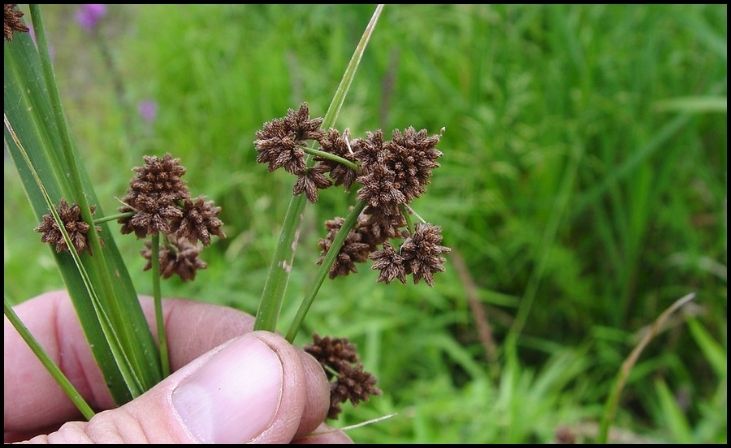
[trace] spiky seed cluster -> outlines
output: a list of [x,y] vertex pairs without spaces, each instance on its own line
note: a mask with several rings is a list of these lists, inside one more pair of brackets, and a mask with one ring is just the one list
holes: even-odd
[[[207,201],[202,196],[191,198],[190,193],[182,177],[186,171],[177,158],[173,158],[169,153],[162,157],[144,156],[144,166],[134,168],[135,175],[123,200],[125,204],[119,212],[132,212],[131,216],[120,218],[118,222],[122,224],[122,233],[135,233],[139,239],[159,232],[165,235],[165,243],[160,249],[161,276],[167,278],[177,273],[184,280],[194,279],[196,270],[205,268],[206,264],[198,258],[201,249],[197,244],[209,245],[213,235],[224,238],[223,223],[218,216],[221,210],[211,201]],[[142,251],[142,255],[149,260],[146,269],[150,268],[151,249],[148,242],[148,247]]]
[[390,283],[393,279],[399,279],[404,285],[406,281],[406,271],[403,257],[392,247],[390,243],[386,242],[383,245],[383,249],[372,253],[370,257],[373,261],[372,269],[376,270],[380,270],[378,281],[386,283]]
[[435,161],[443,154],[435,148],[441,138],[437,135],[429,136],[424,128],[417,132],[412,126],[403,131],[393,130],[392,140],[384,142],[382,132],[369,133],[366,139],[355,141],[353,145],[356,149],[355,156],[361,163],[361,172],[356,180],[363,185],[357,196],[368,203],[370,207],[385,211],[388,215],[397,215],[400,205],[405,204],[422,195],[430,181],[431,171],[440,165]]
[[[440,165],[436,162],[442,154],[436,147],[441,135],[429,135],[425,129],[417,131],[413,127],[393,131],[391,140],[386,140],[381,130],[367,133],[365,138],[350,140],[336,129],[320,130],[322,119],[310,119],[307,105],[303,103],[297,111],[290,109],[285,117],[268,121],[258,133],[255,145],[258,152],[257,161],[268,164],[270,171],[281,167],[298,177],[293,189],[293,195],[305,194],[308,200],[316,202],[319,190],[333,185],[344,185],[348,190],[355,181],[361,185],[357,192],[358,198],[367,204],[355,227],[349,233],[329,273],[331,278],[356,272],[356,263],[366,261],[372,253],[374,268],[382,271],[378,279],[387,283],[397,278],[404,283],[406,274],[413,274],[415,283],[423,279],[431,286],[433,273],[443,270],[443,259],[438,255],[449,250],[443,246],[415,243],[423,238],[417,234],[409,236],[406,254],[401,247],[397,252],[390,244],[373,253],[390,238],[406,238],[404,211],[406,205],[423,194],[430,181],[432,170]],[[316,165],[307,169],[303,144],[308,139],[317,141],[323,151],[356,163],[359,169],[355,170],[322,156],[315,156]],[[342,217],[325,222],[329,233],[318,243],[322,252],[318,263],[322,263],[344,221]],[[417,252],[422,249],[431,252]]]
[[120,219],[122,234],[135,233],[140,238],[160,232],[166,234],[174,233],[172,223],[183,218],[183,214],[178,205],[178,201],[189,198],[189,191],[182,178],[186,171],[178,159],[173,158],[169,153],[161,158],[156,156],[144,156],[144,166],[134,168],[135,175],[131,181],[129,189],[126,195],[121,201],[127,205],[120,208],[120,212],[135,212],[133,216]]
[[389,151],[386,160],[386,164],[391,172],[395,174],[396,183],[399,189],[409,202],[423,194],[430,180],[433,169],[439,167],[437,160],[443,154],[435,148],[441,138],[437,135],[429,136],[424,128],[417,132],[412,126],[402,132],[398,130],[393,130],[392,139],[388,147]]
[[[364,228],[357,226],[350,231],[343,244],[329,272],[329,277],[334,278],[338,276],[344,276],[357,271],[356,267],[356,263],[367,261],[369,253],[375,248]],[[343,217],[336,217],[335,219],[326,221],[325,225],[328,230],[327,236],[319,241],[319,245],[321,250],[321,256],[317,264],[322,263],[333,242],[335,237],[345,221]]]
[[4,38],[8,41],[12,40],[13,32],[28,32],[29,28],[22,22],[23,12],[17,9],[15,4],[4,4]]
[[321,165],[317,165],[311,168],[307,168],[303,174],[299,175],[297,180],[293,188],[293,194],[298,195],[304,193],[309,201],[313,203],[317,201],[318,197],[318,189],[323,189],[328,187],[333,184],[324,174],[329,171],[328,167]]
[[430,287],[433,283],[433,274],[439,272],[443,272],[445,259],[442,255],[451,252],[450,248],[441,245],[442,239],[441,231],[440,227],[427,223],[417,224],[415,231],[410,237],[406,239],[401,247],[401,253],[407,273],[412,274],[415,285],[423,278]]
[[193,241],[199,241],[206,245],[210,245],[211,235],[215,235],[221,238],[225,238],[222,228],[223,222],[218,218],[221,208],[216,206],[212,201],[205,201],[204,197],[200,196],[194,199],[183,199],[182,214],[180,220],[174,220],[175,227],[178,238]]
[[257,163],[268,163],[269,171],[273,171],[281,167],[292,174],[299,175],[304,174],[306,169],[305,156],[302,146],[307,140],[318,140],[322,135],[320,128],[322,118],[310,119],[308,106],[304,102],[297,111],[290,109],[285,117],[272,120],[266,123],[261,130],[256,133],[255,146],[258,152]]
[[[82,220],[80,205],[76,204],[70,205],[63,199],[61,199],[57,209],[60,218],[77,252],[80,253],[87,249],[92,252],[88,242],[88,233],[91,228],[91,225]],[[59,253],[69,250],[67,244],[63,237],[63,234],[56,222],[51,212],[42,216],[42,220],[39,226],[34,229],[42,234],[41,241],[48,243],[55,247],[56,252]],[[95,206],[91,206],[90,210],[92,215],[95,213]],[[96,225],[96,231],[101,231],[100,227]]]
[[382,392],[376,387],[376,380],[373,375],[365,371],[363,366],[358,357],[355,346],[346,338],[332,338],[328,337],[322,338],[315,334],[313,338],[313,344],[306,346],[305,351],[310,354],[322,365],[327,376],[330,381],[331,391],[331,400],[328,418],[335,419],[342,410],[340,405],[349,400],[354,405],[366,400],[373,395],[378,395]]
[[[195,276],[197,270],[206,268],[207,264],[198,257],[201,249],[198,245],[184,239],[177,239],[171,238],[159,250],[160,274],[163,278],[170,278],[173,274],[177,274],[183,281],[194,280]],[[152,256],[151,242],[147,241],[144,248],[141,252],[142,256],[147,259],[147,263],[144,268],[145,272],[153,267],[151,262]]]

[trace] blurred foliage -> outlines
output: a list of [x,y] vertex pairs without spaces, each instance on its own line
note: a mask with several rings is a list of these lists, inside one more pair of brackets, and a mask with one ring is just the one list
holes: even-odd
[[[337,124],[358,136],[373,128],[424,127],[435,133],[444,125],[442,168],[436,170],[429,192],[413,206],[430,221],[443,226],[446,243],[463,255],[500,347],[498,361],[490,366],[479,341],[463,284],[450,262],[433,287],[374,284],[377,276],[365,264],[357,275],[326,282],[306,321],[308,331],[354,338],[385,393],[359,409],[347,409],[339,426],[398,412],[393,419],[352,431],[352,437],[363,442],[550,442],[560,427],[568,427],[583,440],[591,440],[615,374],[638,339],[638,333],[678,297],[695,290],[699,297],[646,350],[630,377],[621,402],[615,438],[632,441],[726,442],[727,172],[727,6],[624,6],[387,6],[384,11]],[[113,210],[142,154],[172,152],[188,167],[188,184],[222,204],[228,238],[203,252],[210,266],[192,283],[164,282],[163,295],[193,297],[254,312],[294,180],[256,164],[252,141],[261,124],[306,100],[315,114],[323,115],[350,55],[374,7],[365,5],[136,6],[112,5],[96,39],[69,24],[74,6],[46,6],[59,79],[72,128],[105,210]],[[12,166],[5,162],[5,293],[17,302],[62,284],[50,254],[32,230],[35,225]],[[287,324],[316,268],[316,241],[324,233],[323,220],[345,213],[353,195],[329,189],[307,210],[283,319]],[[140,293],[152,290],[148,273],[141,273],[140,241],[127,237],[118,239]],[[117,101],[111,72],[101,58],[99,39],[109,46],[125,85],[125,101]],[[149,124],[137,116],[136,103],[151,98],[159,104],[157,120]],[[525,318],[516,347],[503,344],[517,314]]]

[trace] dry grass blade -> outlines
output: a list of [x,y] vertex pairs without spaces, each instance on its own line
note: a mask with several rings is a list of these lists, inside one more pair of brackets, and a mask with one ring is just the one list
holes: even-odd
[[695,293],[690,293],[676,301],[661,314],[653,323],[640,341],[623,363],[612,391],[607,401],[601,424],[597,443],[607,443],[608,435],[611,423],[614,419],[621,394],[631,371],[639,358],[643,350],[660,331],[663,327],[666,321],[672,314],[695,298]]
[[464,287],[475,324],[477,328],[479,339],[485,351],[487,358],[490,363],[494,363],[497,359],[497,348],[494,340],[490,323],[489,323],[485,309],[480,302],[478,298],[478,291],[473,279],[461,255],[458,250],[454,249],[451,255],[453,264]]

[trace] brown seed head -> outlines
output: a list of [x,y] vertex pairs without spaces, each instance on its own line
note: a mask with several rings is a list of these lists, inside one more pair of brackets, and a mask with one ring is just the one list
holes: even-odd
[[[88,233],[91,227],[81,216],[81,211],[78,204],[70,205],[62,198],[57,209],[60,218],[77,252],[80,253],[87,249],[91,250],[88,243]],[[57,253],[67,251],[68,247],[61,231],[51,213],[42,216],[42,220],[39,226],[34,229],[42,234],[41,240],[54,246]],[[93,215],[95,211],[95,206],[91,206],[91,214]],[[101,231],[100,227],[96,225],[96,231]]]
[[205,245],[209,245],[211,241],[211,235],[215,235],[221,238],[225,238],[222,228],[223,222],[218,218],[221,208],[216,206],[212,201],[205,201],[204,197],[200,196],[194,199],[187,199],[183,200],[183,206],[180,218],[174,218],[172,227],[175,231],[178,238],[186,239],[191,242],[199,241]]
[[321,118],[310,119],[307,103],[303,103],[297,111],[290,109],[285,117],[272,120],[264,124],[263,128],[256,133],[255,147],[258,153],[256,162],[267,163],[271,172],[280,167],[293,174],[299,175],[305,172],[306,166],[304,158],[305,154],[301,146],[306,140],[318,140],[322,135],[320,128],[322,122]]
[[317,201],[318,197],[318,189],[323,189],[332,185],[332,182],[323,174],[330,170],[325,166],[319,164],[311,168],[306,169],[305,173],[299,176],[293,188],[293,194],[297,195],[305,193],[308,200],[313,203]]
[[[314,333],[313,338],[313,343],[304,347],[305,351],[311,355],[321,364],[329,367],[335,371],[343,363],[358,363],[358,356],[355,346],[346,338],[338,338],[324,337],[324,338]],[[330,380],[334,377],[333,373],[326,369],[326,374]]]
[[399,189],[400,185],[396,183],[396,177],[394,172],[389,170],[387,166],[381,163],[374,165],[364,174],[358,176],[357,181],[363,185],[358,192],[358,198],[368,203],[369,206],[376,209],[398,210],[400,204],[404,204],[408,201],[406,197]]
[[[341,248],[329,273],[329,278],[334,278],[340,276],[344,276],[357,271],[355,263],[362,262],[368,259],[370,252],[375,249],[375,246],[369,243],[368,236],[360,231],[358,226],[350,231]],[[345,220],[340,217],[325,222],[328,232],[327,236],[319,241],[319,245],[321,250],[321,255],[318,264],[322,263],[330,248],[336,236]]]
[[415,284],[423,278],[429,286],[433,286],[433,273],[444,271],[444,265],[445,259],[441,255],[452,251],[447,247],[441,246],[442,238],[440,227],[425,223],[421,223],[416,226],[415,233],[405,240],[401,248],[401,255],[404,260],[407,272],[413,275],[413,279]]
[[4,4],[4,34],[5,40],[9,41],[12,40],[13,32],[28,32],[29,28],[23,24],[22,18],[24,13],[16,8],[16,4]]
[[[160,273],[161,277],[166,278],[170,278],[173,274],[177,274],[183,281],[194,280],[197,270],[206,268],[207,264],[199,258],[200,248],[196,245],[186,240],[182,239],[170,238],[167,243],[161,246],[159,251]],[[142,256],[148,260],[144,270],[149,270],[152,266],[151,261],[152,253],[150,241],[146,241],[145,247],[141,252]]]
[[167,234],[172,232],[172,223],[182,218],[183,214],[178,205],[178,201],[189,199],[189,192],[182,178],[186,171],[178,159],[174,158],[169,154],[165,154],[162,158],[154,156],[144,156],[144,166],[134,168],[135,173],[126,196],[121,200],[126,204],[119,209],[120,212],[136,212],[133,216],[119,219],[118,222],[122,224],[122,234],[134,233],[140,238],[159,232]]
[[330,407],[327,418],[337,418],[341,410],[341,404],[349,400],[355,405],[366,400],[372,395],[377,395],[382,392],[376,387],[376,380],[374,376],[364,370],[357,354],[355,346],[346,338],[321,338],[317,335],[313,335],[313,344],[305,346],[305,350],[318,360],[323,367],[329,380],[331,388]]
[[380,129],[374,132],[368,132],[366,139],[356,139],[351,142],[351,146],[354,152],[355,157],[361,164],[362,170],[364,173],[370,171],[372,167],[382,162],[386,149],[384,146],[384,140],[382,131]]
[[371,254],[370,257],[373,261],[372,269],[380,271],[378,282],[389,283],[397,277],[404,285],[406,281],[406,273],[403,256],[396,252],[389,242],[385,242],[382,249]]
[[408,203],[423,194],[430,180],[432,170],[440,165],[436,161],[443,154],[435,148],[441,138],[437,135],[428,136],[425,128],[417,132],[412,126],[402,131],[394,130],[392,136],[392,141],[387,143],[387,149],[385,163],[389,170],[395,174],[395,182],[398,188],[404,195]]

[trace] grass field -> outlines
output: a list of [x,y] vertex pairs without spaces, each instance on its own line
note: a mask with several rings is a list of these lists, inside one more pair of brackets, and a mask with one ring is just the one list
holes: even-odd
[[[617,372],[647,326],[676,299],[695,291],[697,299],[673,317],[640,358],[623,393],[613,436],[618,441],[727,442],[727,6],[387,6],[374,34],[337,123],[357,136],[373,128],[447,128],[440,149],[445,153],[427,194],[413,205],[420,215],[442,226],[446,242],[467,268],[451,258],[431,289],[427,285],[376,284],[377,273],[364,265],[358,274],[326,282],[306,321],[308,331],[350,337],[360,347],[366,366],[378,376],[384,395],[357,409],[348,408],[338,426],[396,413],[392,419],[351,431],[357,442],[551,442],[560,428],[567,427],[581,440],[592,441]],[[191,190],[204,192],[222,206],[227,238],[203,252],[209,266],[193,283],[163,282],[163,295],[191,297],[255,312],[290,194],[292,177],[256,164],[252,141],[261,124],[306,100],[315,115],[322,116],[374,6],[138,6],[110,5],[96,38],[74,25],[74,6],[45,6],[57,73],[71,128],[104,209],[114,210],[143,154],[170,152],[184,161]],[[63,285],[50,253],[33,230],[35,222],[12,163],[6,157],[4,183],[4,294],[17,302]],[[324,233],[323,220],[345,213],[353,199],[334,189],[323,192],[317,205],[306,208],[301,242],[287,294],[283,321],[288,322],[316,269],[317,241]],[[117,237],[140,294],[152,292],[138,240]],[[485,309],[495,346],[480,341],[470,296]],[[157,119],[148,123],[137,114],[137,102],[150,99],[158,103]],[[105,47],[112,56],[124,95],[104,59]]]

